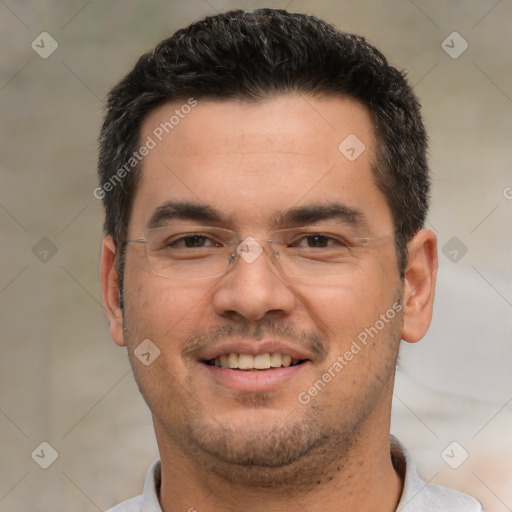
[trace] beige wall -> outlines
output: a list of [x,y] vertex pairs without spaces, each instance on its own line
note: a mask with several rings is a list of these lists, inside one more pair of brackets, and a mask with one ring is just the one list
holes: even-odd
[[[0,362],[0,509],[12,512],[70,510],[77,512],[98,511],[140,492],[146,469],[157,454],[149,415],[133,381],[125,352],[111,344],[101,304],[98,277],[102,211],[92,192],[95,187],[96,142],[106,91],[132,67],[137,56],[186,23],[227,8],[283,7],[320,16],[346,30],[363,34],[383,51],[395,65],[406,68],[421,99],[431,140],[431,163],[434,176],[433,202],[429,225],[438,232],[441,253],[436,315],[430,334],[418,345],[403,347],[394,404],[393,431],[413,451],[424,479],[470,491],[494,512],[512,510],[512,279],[512,64],[512,4],[508,1],[301,1],[180,0],[176,1],[44,1],[6,0],[0,3],[0,39],[3,56],[0,71],[0,220],[1,230],[0,319],[2,348]],[[40,468],[30,455],[45,440],[58,452],[58,459],[47,469]],[[458,469],[450,468],[440,454],[453,441],[470,454]],[[455,30],[470,45],[462,55],[453,59],[440,45]],[[58,49],[45,60],[30,47],[34,39],[40,52],[51,50],[51,40],[35,38],[45,30],[58,42]],[[466,254],[448,243],[454,237],[468,249]],[[462,48],[460,40],[448,40],[452,53]],[[460,260],[451,261],[457,249]]]

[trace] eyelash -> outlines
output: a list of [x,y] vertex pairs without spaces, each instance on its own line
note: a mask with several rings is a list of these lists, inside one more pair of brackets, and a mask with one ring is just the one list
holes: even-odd
[[[307,242],[315,237],[320,238],[327,244],[320,248],[331,247],[334,245],[339,245],[349,247],[350,245],[348,242],[338,237],[334,237],[324,233],[318,232],[314,232],[312,233],[305,233],[298,235],[292,240],[289,242],[288,246],[298,246],[303,242]],[[169,247],[181,245],[185,249],[187,246],[187,240],[196,239],[208,240],[212,242],[208,247],[217,247],[222,245],[222,242],[218,242],[208,235],[198,233],[196,234],[189,234],[185,236],[182,236],[171,241],[166,241],[164,245]],[[309,244],[307,248],[313,248]]]

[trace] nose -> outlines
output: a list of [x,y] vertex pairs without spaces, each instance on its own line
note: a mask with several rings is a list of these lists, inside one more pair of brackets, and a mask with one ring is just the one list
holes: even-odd
[[230,269],[220,280],[214,290],[213,297],[213,306],[216,313],[221,316],[232,318],[240,316],[247,320],[255,321],[263,319],[267,316],[286,316],[291,314],[296,303],[296,297],[285,278],[272,261],[274,257],[271,246],[264,247],[251,237],[241,242],[236,251],[237,255]]

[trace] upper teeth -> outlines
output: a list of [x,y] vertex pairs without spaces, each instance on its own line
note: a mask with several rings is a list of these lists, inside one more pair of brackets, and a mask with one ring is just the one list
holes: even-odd
[[221,355],[215,358],[215,366],[233,369],[267,369],[273,367],[277,368],[282,366],[289,367],[292,362],[291,356],[278,353],[267,353],[258,355],[230,353]]

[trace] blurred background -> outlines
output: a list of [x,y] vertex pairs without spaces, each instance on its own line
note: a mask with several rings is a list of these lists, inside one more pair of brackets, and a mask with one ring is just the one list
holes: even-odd
[[424,480],[467,491],[477,497],[489,512],[512,511],[512,61],[512,0],[395,0],[381,1],[301,0],[177,0],[173,1],[97,0],[0,0],[0,127],[0,220],[1,232],[0,315],[1,337],[0,378],[0,510],[12,512],[69,510],[95,512],[141,492],[146,468],[158,456],[149,413],[134,384],[125,351],[111,343],[101,303],[98,272],[101,240],[102,207],[94,195],[97,142],[106,92],[133,66],[138,56],[179,28],[205,16],[233,8],[251,9],[265,6],[315,14],[345,30],[364,35],[398,67],[405,69],[423,105],[424,118],[430,135],[430,158],[433,175],[433,200],[429,224],[439,237],[440,267],[435,317],[429,334],[419,344],[402,346],[393,407],[392,432],[412,451]]

